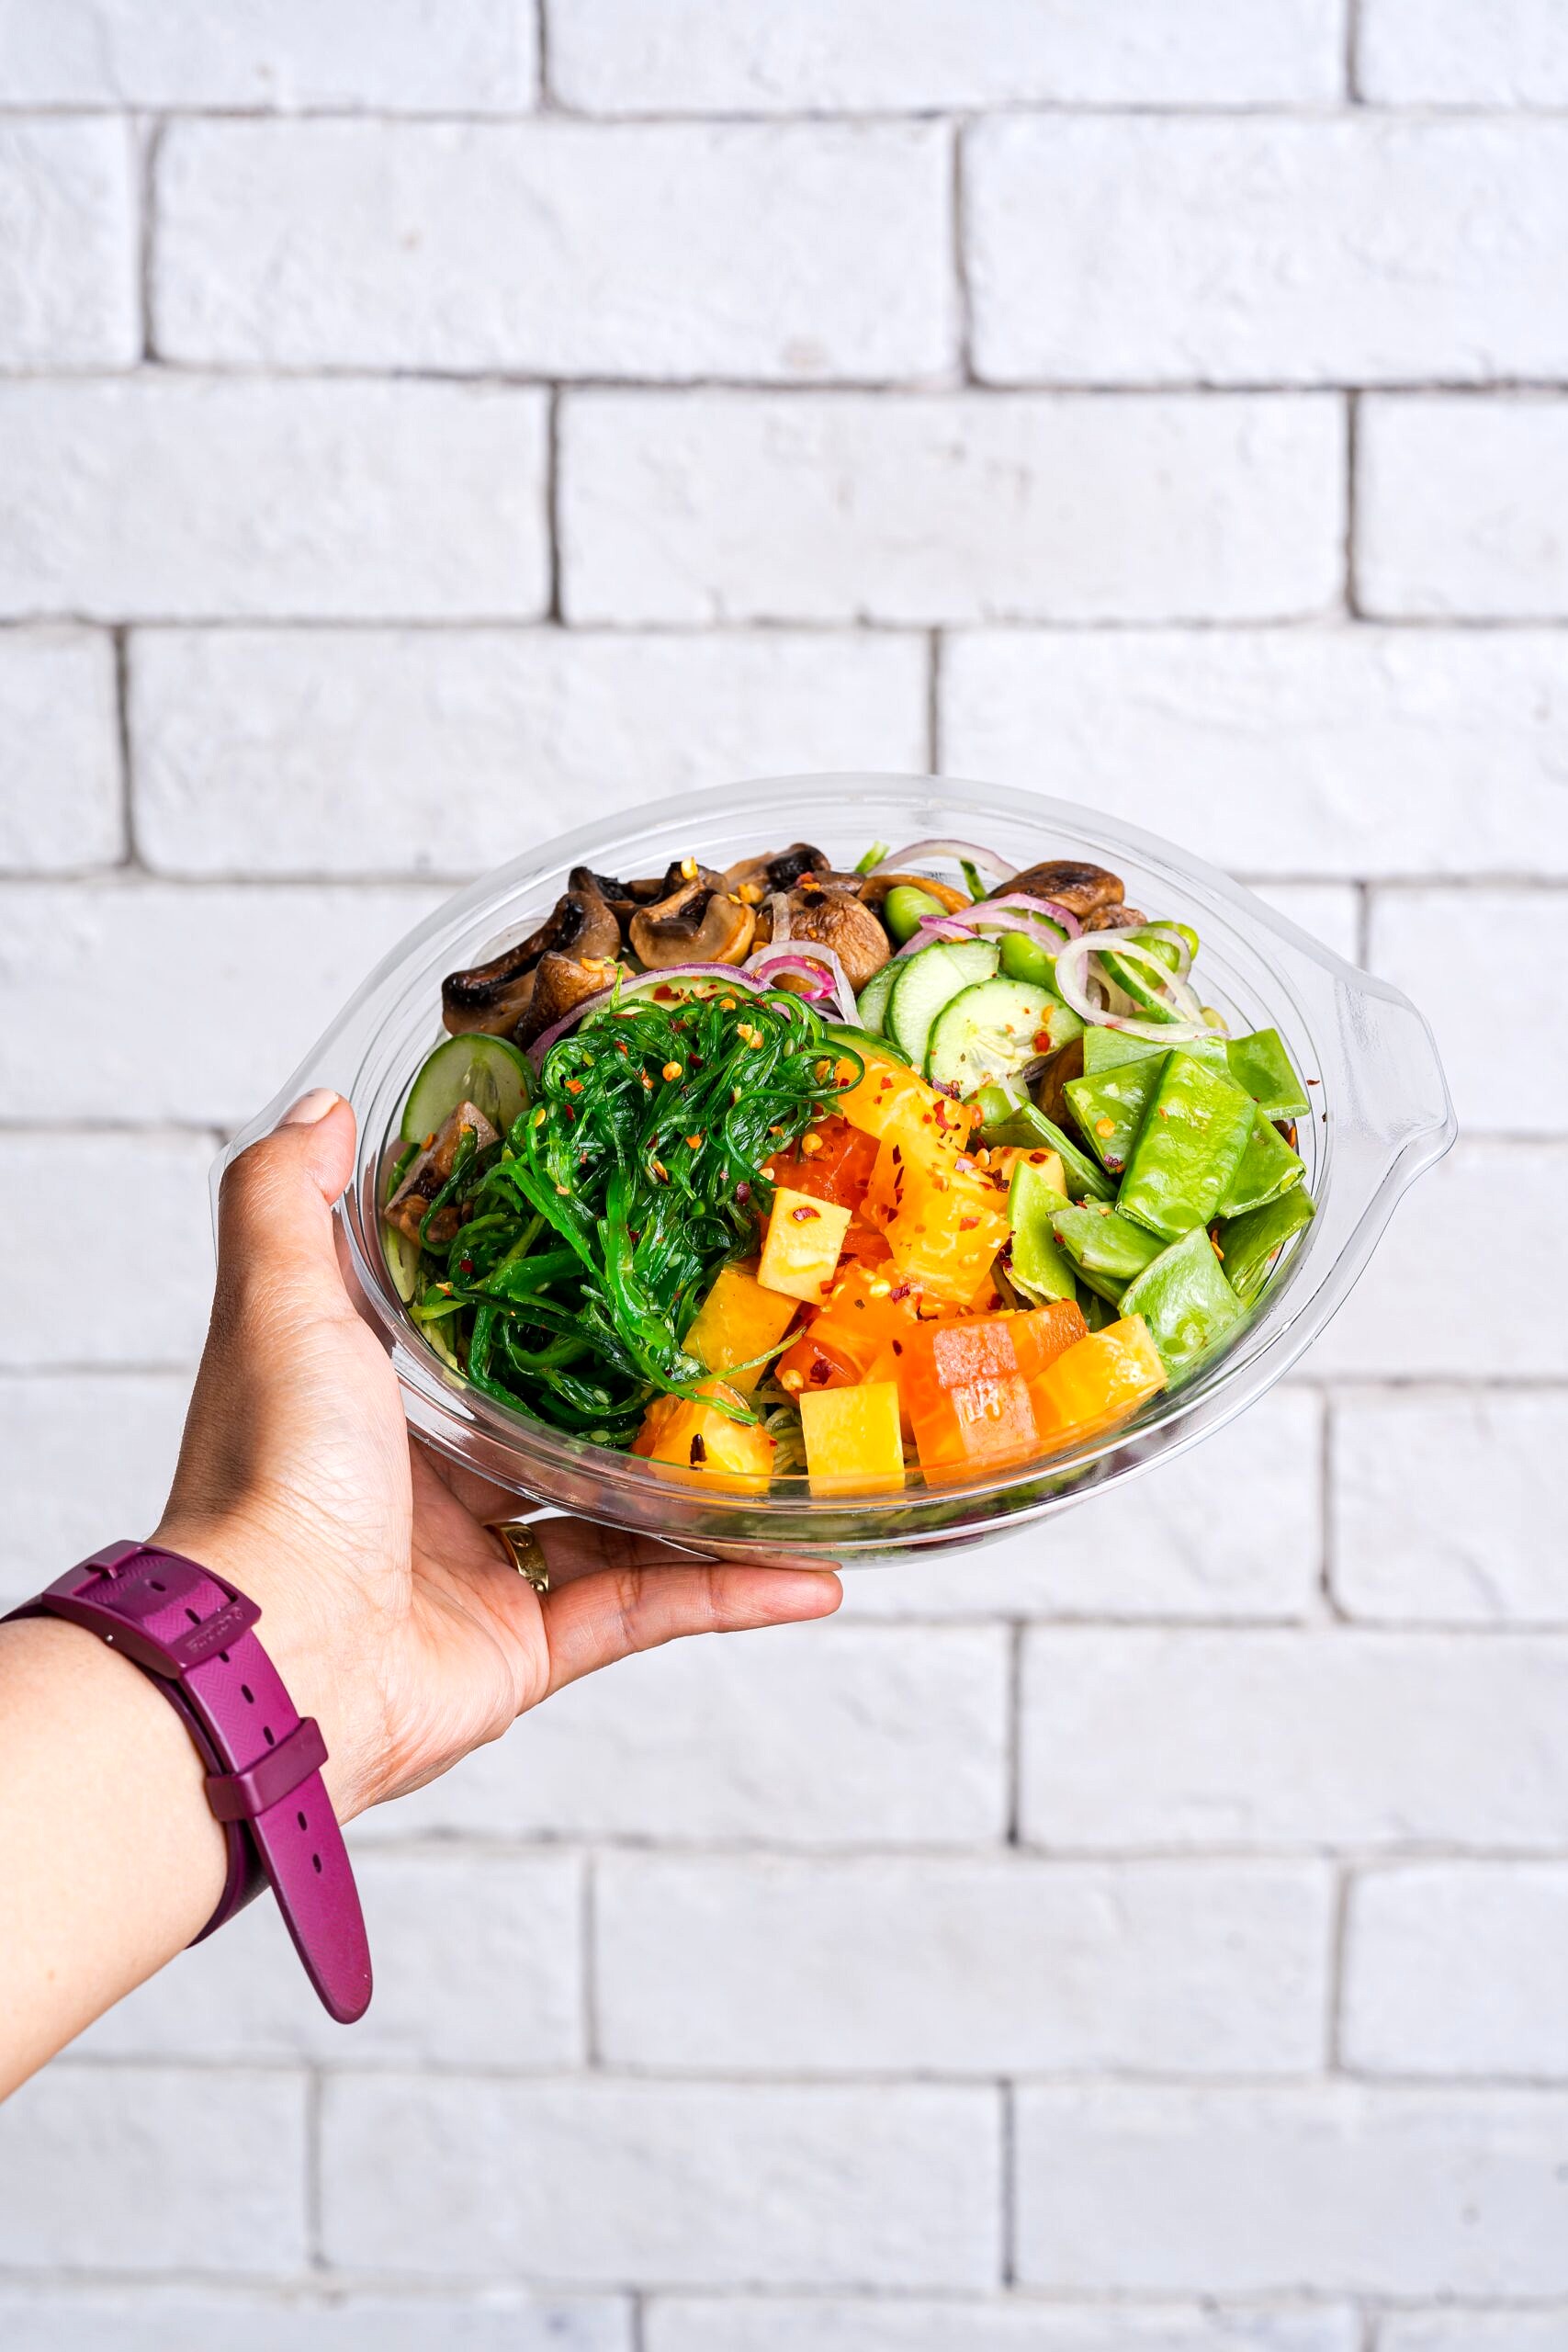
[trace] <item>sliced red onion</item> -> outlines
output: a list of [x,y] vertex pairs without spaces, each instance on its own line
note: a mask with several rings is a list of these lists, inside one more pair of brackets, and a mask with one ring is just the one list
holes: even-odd
[[910,936],[897,950],[895,960],[900,959],[936,941],[972,943],[976,936],[964,916],[945,913],[923,919]]
[[911,870],[923,859],[930,862],[942,857],[953,862],[968,861],[979,874],[993,876],[1002,884],[1018,869],[989,848],[958,840],[931,839],[916,842],[871,868],[872,876]]
[[618,998],[622,1001],[682,979],[700,979],[735,987],[746,993],[758,993],[758,982],[738,967],[716,963],[698,962],[621,977],[618,983],[580,1001],[564,1018],[547,1028],[526,1050],[536,1068],[540,1067],[550,1047],[590,1014]]
[[[1065,1002],[1090,1025],[1109,1026],[1132,1036],[1173,1046],[1203,1039],[1215,1034],[1201,1018],[1158,1023],[1114,1011],[1089,993],[1092,987],[1106,992],[1106,976],[1090,968],[1090,958],[1113,942],[1103,934],[1087,933],[1065,945],[1055,959],[1055,985]],[[1145,959],[1156,966],[1166,984],[1174,978],[1156,957]],[[1197,1001],[1181,982],[1182,993],[1196,1007]],[[1123,949],[1127,943],[1125,934],[1116,934]]]
[[1073,911],[1058,902],[1021,892],[1001,892],[977,903],[965,912],[965,920],[973,920],[1003,910],[1018,909],[1045,917],[1061,927],[1069,938],[1077,937],[1082,930],[1081,921]]
[[765,985],[771,985],[773,972],[783,970],[827,983],[815,1001],[829,996],[839,1018],[848,1025],[856,1025],[858,1017],[854,991],[849,983],[840,958],[832,948],[814,941],[800,940],[781,947],[777,942],[756,952],[748,961],[744,969]]

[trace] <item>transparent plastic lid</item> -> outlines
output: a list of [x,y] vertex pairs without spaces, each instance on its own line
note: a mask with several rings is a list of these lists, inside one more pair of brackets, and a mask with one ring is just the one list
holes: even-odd
[[[1456,1130],[1447,1086],[1427,1023],[1398,989],[1351,967],[1227,876],[1160,839],[1075,805],[1014,790],[942,778],[848,773],[751,781],[668,800],[569,835],[484,877],[415,928],[367,979],[275,1100],[234,1139],[217,1173],[308,1087],[330,1086],[349,1099],[359,1125],[355,1172],[338,1211],[362,1310],[393,1357],[412,1428],[446,1454],[528,1499],[710,1551],[852,1556],[972,1542],[1066,1509],[1143,1473],[1222,1427],[1277,1381],[1322,1331],[1362,1271],[1403,1191],[1448,1150]],[[475,1391],[426,1345],[405,1313],[382,1256],[377,1193],[412,1075],[441,1035],[440,980],[514,940],[547,912],[575,864],[628,875],[657,872],[686,854],[717,868],[805,837],[847,867],[871,845],[946,836],[984,842],[1021,868],[1050,856],[1081,857],[1121,875],[1131,904],[1197,927],[1202,998],[1224,1013],[1234,1032],[1276,1026],[1309,1087],[1314,1114],[1300,1123],[1299,1144],[1317,1210],[1228,1346],[1120,1428],[1068,1453],[933,1490],[911,1471],[902,1497],[814,1498],[803,1476],[778,1476],[762,1497],[698,1489],[638,1459],[555,1430]]]

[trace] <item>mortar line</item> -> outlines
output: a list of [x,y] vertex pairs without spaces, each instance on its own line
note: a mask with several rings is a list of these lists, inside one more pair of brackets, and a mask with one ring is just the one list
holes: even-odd
[[1354,1873],[1348,1864],[1339,1863],[1335,1866],[1328,1961],[1325,2075],[1329,2077],[1343,2076],[1346,2072],[1343,2049],[1344,2014],[1348,1945],[1349,1910]]
[[138,179],[139,217],[138,220],[137,282],[141,318],[141,360],[143,365],[158,360],[154,328],[154,249],[157,168],[164,125],[161,112],[141,119]]
[[598,1857],[594,1851],[584,1853],[580,1914],[580,1930],[581,1937],[581,1993],[582,2003],[583,2064],[587,2072],[601,2072],[604,2063],[598,1976]]
[[560,387],[555,386],[549,391],[546,428],[544,500],[548,571],[547,598],[544,622],[560,627],[562,620],[562,553],[560,522]]
[[1358,553],[1361,435],[1360,394],[1352,389],[1346,393],[1344,580],[1345,612],[1353,623],[1364,619],[1358,570]]
[[942,630],[932,628],[928,637],[925,724],[926,729],[926,752],[929,771],[933,776],[942,774],[942,733],[941,714],[943,685],[944,644]]
[[[124,843],[122,855],[110,866],[98,871],[123,873],[141,870],[136,832],[130,705],[129,630],[122,625],[109,629],[114,686],[116,735],[119,771],[119,801]],[[67,883],[88,877],[66,876],[52,877]]]
[[1000,2283],[1004,2291],[1014,2290],[1018,2282],[1017,2242],[1018,2234],[1017,2197],[1017,2123],[1016,2086],[1006,2078],[998,2085],[1000,2098],[998,2180],[1000,2202],[999,2223]]
[[305,2116],[306,2123],[304,2180],[307,2268],[313,2273],[322,2273],[328,2268],[323,2248],[321,2139],[322,2074],[318,2064],[310,2064],[306,2066],[305,2093]]
[[1360,51],[1361,41],[1360,0],[1345,0],[1343,56],[1344,102],[1350,110],[1365,107],[1360,84]]
[[1023,1645],[1026,1628],[1022,1621],[1011,1621],[1009,1629],[1009,1651],[1006,1709],[1007,1814],[1004,1844],[1015,1849],[1021,1845],[1021,1744]]
[[973,353],[973,302],[967,254],[967,190],[965,170],[965,143],[973,118],[958,115],[951,125],[952,152],[950,187],[951,229],[959,380],[964,387],[976,384]]
[[534,10],[536,37],[536,66],[535,111],[541,115],[559,111],[550,73],[550,30],[547,0],[535,0]]
[[1319,1558],[1319,1596],[1329,1621],[1347,1624],[1353,1622],[1339,1601],[1337,1588],[1337,1567],[1335,1490],[1337,1431],[1335,1415],[1336,1396],[1327,1391],[1320,1396],[1321,1421],[1318,1464],[1321,1521]]

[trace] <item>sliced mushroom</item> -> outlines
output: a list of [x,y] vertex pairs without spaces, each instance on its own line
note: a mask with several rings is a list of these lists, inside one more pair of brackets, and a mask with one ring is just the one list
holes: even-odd
[[536,985],[528,1007],[513,1032],[513,1040],[519,1046],[528,1046],[556,1023],[565,1018],[576,1006],[612,985],[617,967],[612,958],[581,960],[558,951],[549,951],[540,959],[536,977]]
[[649,968],[665,968],[694,962],[739,964],[750,949],[755,931],[754,910],[725,888],[722,876],[700,869],[694,878],[682,880],[679,888],[651,907],[639,910],[629,922],[629,943],[641,962]]
[[529,935],[483,965],[448,976],[443,983],[443,1022],[454,1035],[477,1030],[506,1036],[528,1014],[535,990],[535,970],[547,953],[568,953],[581,959],[614,958],[621,946],[621,925],[595,875],[585,866],[571,869],[568,887],[543,924]]
[[847,890],[815,888],[807,884],[789,893],[789,943],[815,943],[833,949],[851,988],[858,994],[874,974],[888,962],[892,950],[880,919],[855,896]]
[[724,885],[749,904],[757,905],[773,892],[790,890],[806,874],[828,874],[831,864],[824,853],[808,842],[797,842],[783,852],[740,861],[725,870]]
[[[464,1130],[474,1132],[479,1150],[498,1140],[498,1130],[471,1102],[464,1101],[448,1115],[432,1140],[416,1157],[384,1212],[386,1220],[409,1238],[417,1242],[430,1204],[450,1175]],[[457,1204],[450,1204],[431,1221],[429,1244],[438,1250],[452,1241],[461,1221]]]
[[900,886],[914,888],[925,892],[949,912],[957,913],[965,910],[973,903],[967,893],[922,874],[891,872],[863,877],[859,883],[858,895],[864,905],[881,907],[891,888]]
[[1097,909],[1083,919],[1083,930],[1089,933],[1140,928],[1147,919],[1140,910],[1122,905],[1110,905]]
[[1040,862],[1011,876],[1006,890],[1051,899],[1083,919],[1098,910],[1121,903],[1125,893],[1120,877],[1097,865],[1067,860]]
[[1065,1092],[1066,1085],[1084,1072],[1084,1052],[1081,1035],[1066,1044],[1050,1056],[1040,1071],[1033,1089],[1035,1103],[1050,1119],[1071,1134],[1077,1130],[1077,1123],[1070,1102]]

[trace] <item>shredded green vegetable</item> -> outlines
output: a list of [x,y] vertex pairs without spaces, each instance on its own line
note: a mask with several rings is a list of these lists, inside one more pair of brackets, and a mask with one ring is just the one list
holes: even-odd
[[[840,1085],[819,1013],[784,989],[757,995],[716,986],[711,993],[641,995],[605,1006],[547,1052],[535,1097],[504,1137],[479,1151],[465,1132],[450,1173],[422,1219],[422,1283],[411,1312],[479,1388],[555,1426],[615,1447],[629,1444],[651,1396],[691,1394],[707,1374],[680,1341],[721,1264],[754,1251],[773,1195],[762,1163],[795,1144]],[[429,1234],[439,1211],[456,1203],[463,1218],[449,1246],[433,1249]]]

